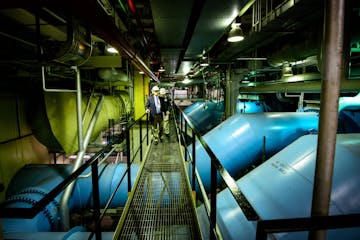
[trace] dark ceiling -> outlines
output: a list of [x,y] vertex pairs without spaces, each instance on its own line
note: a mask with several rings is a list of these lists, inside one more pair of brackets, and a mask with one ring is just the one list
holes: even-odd
[[[83,43],[93,44],[91,56],[106,55],[104,48],[108,44],[120,50],[124,59],[130,59],[142,70],[152,78],[162,81],[171,81],[182,80],[187,73],[194,76],[205,68],[198,65],[203,56],[207,57],[210,64],[209,69],[226,67],[230,65],[251,70],[255,68],[275,70],[285,61],[298,61],[319,55],[322,29],[323,10],[322,1],[306,0],[229,0],[225,1],[213,0],[198,0],[194,1],[176,0],[127,0],[109,1],[105,0],[49,1],[28,1],[14,0],[0,3],[0,17],[1,23],[0,39],[3,50],[0,54],[1,62],[33,67],[35,62],[42,63],[47,60],[46,53],[61,52],[63,44],[53,44],[67,41],[69,22],[76,23],[73,32],[85,39]],[[225,40],[231,24],[236,19],[240,20],[245,36],[244,42],[230,43]],[[259,61],[253,68],[249,67],[249,59]],[[357,9],[356,1],[352,1],[351,9]],[[157,71],[162,65],[165,69],[164,74]],[[85,59],[89,54],[84,50],[81,57]],[[85,40],[90,32],[92,40]],[[109,59],[109,66],[116,67],[116,63],[111,64]],[[76,64],[75,59],[71,64]]]

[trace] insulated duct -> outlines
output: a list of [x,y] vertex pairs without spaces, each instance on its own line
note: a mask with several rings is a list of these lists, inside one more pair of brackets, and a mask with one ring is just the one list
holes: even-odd
[[[314,113],[305,113],[301,112],[293,113],[272,113],[267,113],[237,114],[231,117],[203,136],[205,141],[215,154],[225,169],[234,177],[242,171],[249,167],[261,159],[262,155],[267,158],[283,148],[299,137],[317,130],[318,126],[318,114]],[[207,153],[198,140],[196,143],[196,156],[197,168],[206,190],[210,190],[210,159]],[[187,148],[192,151],[192,145]]]
[[[77,136],[77,132],[76,97],[76,93],[62,92],[45,92],[43,98],[39,97],[38,99],[30,99],[32,105],[29,114],[29,118],[34,133],[39,141],[53,151],[71,153],[78,151]],[[124,98],[119,95],[118,97],[106,96],[105,95],[103,105],[100,111],[99,117],[96,123],[91,137],[91,141],[98,137],[101,131],[105,129],[108,125],[108,119],[114,119],[117,121],[128,111],[130,102],[124,100]],[[88,128],[90,121],[98,101],[98,97],[92,97],[88,100],[88,96],[83,95],[82,102],[82,109],[88,109],[83,115],[84,123],[84,132]]]
[[43,43],[43,50],[44,52],[42,57],[46,60],[52,60],[56,62],[70,66],[80,66],[88,60],[91,55],[92,50],[91,39],[91,34],[90,30],[83,28],[78,22],[72,19],[66,26],[67,30],[67,37],[66,41],[60,41],[48,40]]
[[[300,138],[275,155],[264,163],[237,181],[238,186],[262,220],[310,217],[317,148],[317,135],[308,135]],[[360,168],[360,134],[338,134],[336,146],[332,189],[329,215],[335,215],[360,213],[360,176],[358,172]],[[256,221],[248,221],[228,189],[220,192],[217,196],[217,222],[224,238],[228,240],[237,239],[255,239],[256,233]],[[360,239],[360,227],[350,228],[327,230],[327,240],[349,239]],[[271,239],[286,240],[308,240],[307,232],[286,233],[272,234]],[[210,231],[206,230],[207,222],[203,220],[200,224],[205,240]],[[203,205],[197,209],[199,219],[204,219],[205,210]]]
[[[6,201],[3,203],[8,207],[20,208],[21,207],[30,207],[41,199],[63,180],[71,173],[72,165],[28,165],[19,170],[12,179],[6,193]],[[60,221],[59,202],[61,198],[62,192],[44,209],[32,219],[12,218],[6,218],[2,219],[2,227],[4,232],[39,232],[56,231],[60,229]],[[103,164],[99,166],[100,206],[104,207],[120,180],[127,168],[127,164]],[[84,171],[83,175],[90,175],[87,177],[78,178],[75,184],[69,203],[70,212],[79,210],[92,208],[92,189],[91,172],[90,167]],[[127,177],[125,177],[109,207],[114,208],[124,206],[127,200],[128,194]],[[138,164],[131,167],[132,184],[134,182],[139,168]]]

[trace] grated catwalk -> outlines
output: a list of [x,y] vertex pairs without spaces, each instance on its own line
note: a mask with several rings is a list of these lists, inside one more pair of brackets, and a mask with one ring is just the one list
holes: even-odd
[[193,206],[191,193],[186,182],[185,172],[178,143],[175,134],[175,127],[171,125],[171,134],[170,138],[164,137],[163,141],[157,145],[152,144],[141,175],[126,217],[124,222],[118,239],[142,239],[140,240],[154,239],[158,240],[163,239],[201,239],[201,237],[196,216],[195,210]]

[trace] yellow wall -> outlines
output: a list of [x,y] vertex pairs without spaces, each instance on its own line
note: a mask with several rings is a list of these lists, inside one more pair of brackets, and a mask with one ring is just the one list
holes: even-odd
[[[148,86],[149,86],[150,79],[148,76],[142,75],[135,73],[134,80],[134,116],[135,120],[136,120],[142,116],[145,112],[145,105],[149,92]],[[143,118],[144,120],[147,118]]]

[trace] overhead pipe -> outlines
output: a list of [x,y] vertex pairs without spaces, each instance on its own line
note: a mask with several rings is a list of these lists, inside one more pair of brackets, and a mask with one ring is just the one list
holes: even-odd
[[[102,96],[100,100],[99,100],[92,118],[90,122],[89,126],[82,144],[82,148],[79,148],[79,151],[76,159],[72,169],[72,172],[76,171],[82,163],[83,158],[86,152],[87,151],[85,151],[89,143],[91,135],[98,117],[104,100],[104,96]],[[74,187],[74,182],[73,182],[65,189],[60,202],[60,208],[62,225],[63,229],[68,230],[70,227],[68,202]],[[80,124],[79,128],[82,128],[82,122],[80,118]],[[81,143],[79,139],[79,144]]]
[[[78,17],[84,21],[96,31],[99,35],[103,39],[117,49],[121,50],[123,53],[133,61],[135,65],[152,79],[158,82],[160,81],[151,70],[147,66],[137,52],[123,36],[115,24],[112,16],[109,16],[100,6],[97,1],[77,0],[79,1],[67,1],[67,4],[70,10],[71,9],[73,14]],[[86,11],[84,11],[84,6],[86,6]],[[90,11],[93,14],[89,14]]]
[[132,0],[127,0],[129,7],[132,13],[135,15],[136,21],[141,31],[142,35],[145,45],[148,45],[148,41],[146,37],[142,23],[140,17],[138,13],[135,5]]
[[[269,93],[286,92],[291,93],[295,92],[296,93],[300,92],[309,93],[317,93],[321,92],[321,81],[307,81],[303,82],[288,82],[276,84],[263,84],[255,86],[244,86],[239,89],[240,93]],[[360,91],[360,80],[354,80],[344,79],[340,84],[340,92],[349,92]]]
[[[30,2],[21,0],[16,0],[12,1],[1,1],[0,8],[8,8],[15,7],[24,8],[28,7],[32,8],[39,7],[60,7],[61,9],[65,8],[71,11],[72,15],[80,19],[93,29],[96,31],[103,40],[119,50],[131,60],[132,60],[135,65],[152,79],[158,82],[160,81],[153,72],[148,67],[136,51],[123,36],[114,22],[113,16],[110,16],[100,5],[97,1],[82,0],[72,1],[68,0],[64,1],[51,1],[35,0]],[[84,11],[84,7],[86,7],[86,11]]]

